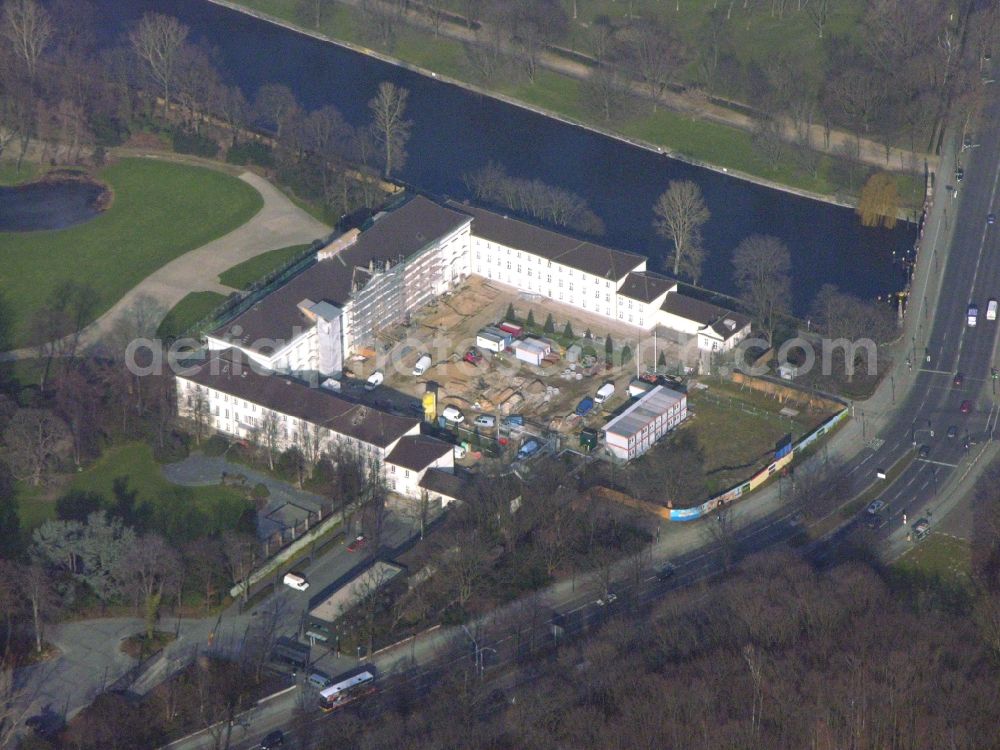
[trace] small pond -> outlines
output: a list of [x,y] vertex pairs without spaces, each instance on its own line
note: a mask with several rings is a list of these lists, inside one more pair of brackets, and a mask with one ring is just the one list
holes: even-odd
[[46,180],[15,187],[0,186],[0,232],[11,232],[62,229],[86,222],[99,214],[104,200],[105,188],[93,182],[78,180]]

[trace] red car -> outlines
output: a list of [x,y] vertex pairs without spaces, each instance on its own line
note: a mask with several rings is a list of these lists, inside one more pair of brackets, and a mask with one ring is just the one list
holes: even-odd
[[972,404],[971,400],[963,400],[960,406],[961,413],[966,414],[970,413],[972,409]]
[[465,353],[464,358],[465,361],[470,363],[475,364],[482,360],[482,355],[476,347],[471,348]]
[[354,552],[362,548],[367,544],[367,538],[363,535],[358,535],[347,547],[347,552]]

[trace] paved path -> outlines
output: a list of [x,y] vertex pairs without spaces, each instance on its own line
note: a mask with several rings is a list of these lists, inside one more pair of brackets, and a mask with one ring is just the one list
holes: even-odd
[[[125,294],[114,306],[86,328],[80,338],[84,347],[93,345],[111,332],[118,320],[139,304],[156,313],[154,329],[165,314],[190,292],[211,291],[227,294],[235,291],[218,283],[219,274],[240,263],[268,251],[297,244],[307,244],[328,234],[331,229],[301,209],[265,179],[249,171],[238,175],[240,179],[258,191],[263,199],[263,207],[246,223],[225,235],[175,259],[151,274]],[[0,360],[25,359],[37,356],[37,350],[32,347],[0,354]],[[171,158],[166,155],[147,153],[138,155],[153,158]]]

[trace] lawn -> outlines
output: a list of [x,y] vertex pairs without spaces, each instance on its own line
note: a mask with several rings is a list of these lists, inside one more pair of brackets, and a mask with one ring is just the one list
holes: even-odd
[[96,492],[110,500],[113,496],[112,488],[115,478],[127,476],[129,488],[138,491],[137,503],[150,506],[158,518],[181,517],[190,513],[190,509],[180,504],[185,503],[200,511],[203,524],[200,530],[205,533],[234,528],[241,515],[250,505],[245,493],[234,488],[215,485],[186,488],[173,484],[164,477],[147,444],[133,443],[110,449],[92,466],[75,477],[71,484],[72,489]]
[[124,159],[103,169],[98,176],[115,191],[111,208],[90,222],[65,230],[24,233],[0,233],[0,287],[19,316],[15,321],[15,344],[31,344],[28,328],[32,313],[48,301],[62,282],[73,281],[91,286],[97,295],[92,317],[97,318],[140,281],[171,260],[226,233],[246,222],[262,207],[262,198],[252,187],[233,177],[214,170],[150,159]]
[[0,185],[14,185],[31,180],[38,174],[38,166],[32,163],[27,162],[23,162],[19,171],[15,160],[0,160]]
[[225,301],[227,297],[219,293],[210,291],[201,291],[188,294],[170,310],[161,322],[157,330],[157,337],[163,339],[179,337],[204,318]]
[[264,253],[232,267],[219,276],[219,282],[235,289],[246,289],[252,284],[304,253],[311,245],[303,244],[281,248]]
[[893,564],[901,572],[919,572],[928,576],[938,576],[944,579],[957,579],[964,584],[970,580],[971,570],[971,547],[967,541],[939,533],[933,533],[924,540],[916,544]]
[[[512,98],[562,116],[638,139],[688,158],[820,194],[853,193],[842,170],[833,170],[834,158],[823,156],[815,175],[788,162],[772,167],[755,152],[749,132],[717,123],[693,119],[670,111],[651,112],[647,102],[637,103],[644,111],[615,123],[605,123],[586,111],[581,101],[580,80],[542,69],[533,83],[498,83],[486,86]],[[792,55],[801,76],[820,76],[825,62],[825,46],[818,44],[817,34],[806,13],[789,12],[780,20],[759,9],[748,15],[736,3],[732,22],[725,27],[736,58],[766,68],[777,54]],[[471,68],[460,42],[401,25],[394,46],[389,50],[362,36],[359,10],[338,4],[325,14],[319,30],[329,37],[375,49],[401,60],[462,81],[483,85]],[[637,0],[630,2],[611,0],[577,1],[578,20],[570,23],[571,33],[567,45],[589,55],[585,24],[589,26],[600,14],[619,20],[630,12],[638,18],[658,15],[684,39],[695,39],[718,0],[685,0],[664,13],[662,0]],[[825,36],[856,34],[863,5],[862,0],[847,0],[831,12]],[[301,26],[312,25],[299,14],[297,0],[236,0],[240,4]],[[690,82],[696,79],[694,63],[687,71],[678,71],[678,79]],[[465,12],[464,0],[451,0],[446,5],[459,14]],[[573,0],[562,0],[571,11]]]
[[705,453],[708,491],[710,495],[719,493],[750,477],[773,460],[774,445],[785,435],[791,433],[793,440],[798,440],[831,415],[827,413],[807,413],[803,408],[795,419],[779,415],[782,405],[757,392],[742,391],[714,381],[707,390],[694,390],[689,393],[689,406],[695,417],[684,429],[694,430]]

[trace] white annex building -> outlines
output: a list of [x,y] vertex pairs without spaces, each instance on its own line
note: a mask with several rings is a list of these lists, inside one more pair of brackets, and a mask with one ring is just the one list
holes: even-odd
[[312,264],[207,337],[210,359],[192,373],[177,377],[179,411],[191,417],[196,410],[217,431],[242,439],[277,419],[281,448],[308,443],[322,451],[339,439],[381,460],[389,487],[413,498],[426,491],[448,503],[462,491],[453,477],[451,445],[420,434],[419,421],[360,405],[321,388],[310,388],[295,378],[330,378],[341,374],[345,358],[358,350],[374,348],[375,337],[436,297],[457,287],[473,274],[647,331],[662,327],[696,337],[699,350],[728,352],[750,333],[748,318],[681,293],[675,280],[647,272],[645,257],[583,241],[492,212],[458,203],[441,205],[419,196],[375,217],[369,228],[349,231],[318,251]]

